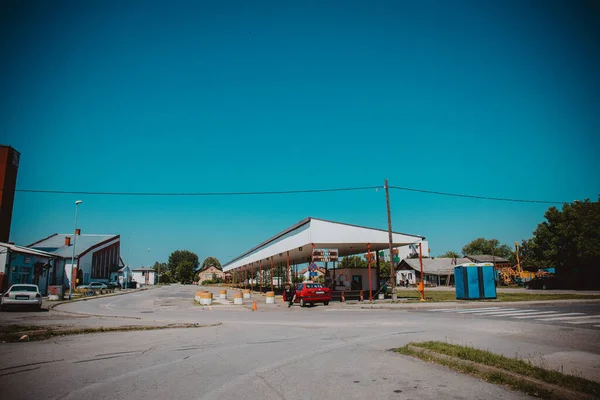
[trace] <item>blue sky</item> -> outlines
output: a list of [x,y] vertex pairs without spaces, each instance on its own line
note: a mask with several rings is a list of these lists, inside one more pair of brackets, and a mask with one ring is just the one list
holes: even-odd
[[[384,178],[397,186],[488,196],[558,201],[598,197],[600,182],[600,74],[600,9],[597,2],[515,1],[264,2],[10,1],[0,5],[0,141],[22,152],[17,185],[19,189],[47,189],[72,191],[205,192],[291,190],[383,185]],[[212,254],[224,262],[307,216],[383,228],[387,227],[384,191],[373,190],[341,193],[224,197],[133,197],[16,193],[11,240],[24,245],[56,232],[72,232],[75,200],[81,199],[79,226],[84,232],[122,234],[122,258],[134,266],[165,260],[174,249],[190,249],[203,258]],[[460,248],[476,237],[496,238],[507,244],[529,237],[549,205],[498,202],[391,191],[393,230],[427,236],[433,255]]]

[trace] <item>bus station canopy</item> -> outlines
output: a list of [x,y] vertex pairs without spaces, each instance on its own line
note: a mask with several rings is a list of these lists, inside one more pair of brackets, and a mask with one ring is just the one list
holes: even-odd
[[[223,272],[243,271],[255,268],[260,263],[267,265],[272,262],[276,263],[287,262],[289,257],[290,266],[311,262],[312,248],[325,249],[338,249],[340,257],[368,252],[369,243],[371,251],[389,249],[389,235],[387,230],[366,227],[308,217],[230,261],[223,266]],[[399,247],[422,242],[426,237],[415,235],[392,232],[392,247]]]

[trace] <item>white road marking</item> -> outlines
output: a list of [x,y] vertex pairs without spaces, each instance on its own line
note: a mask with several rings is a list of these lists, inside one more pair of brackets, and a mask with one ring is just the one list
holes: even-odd
[[462,314],[478,313],[485,312],[498,311],[505,310],[504,308],[498,307],[492,307],[490,308],[476,309],[474,309],[462,310],[456,312]]
[[489,316],[503,316],[501,317],[509,316],[524,315],[524,314],[533,312],[536,310],[519,310],[515,311],[508,311],[492,312],[484,314],[480,314],[480,315]]
[[[451,308],[446,308],[442,309],[435,309],[429,310],[427,311],[434,312],[443,312],[462,311],[466,309],[455,308],[449,309]],[[470,310],[485,310],[498,309],[501,307],[487,307],[489,308],[485,308],[467,309]]]
[[[528,315],[526,316],[529,317],[533,318],[539,316],[548,316],[552,314],[556,314],[559,312],[555,311],[537,311],[526,314]],[[513,317],[511,318],[520,318],[517,316]]]
[[585,321],[566,321],[566,323],[573,324],[589,324],[600,323],[600,319],[596,318],[597,319],[593,319]]
[[[499,308],[501,309],[494,310],[490,310],[476,311],[468,313],[469,314],[488,315],[490,315],[494,313],[509,312],[514,312],[518,310],[518,309],[513,308],[509,308],[503,309],[505,308]],[[468,314],[465,312],[460,312],[460,314]]]
[[[578,315],[584,315],[584,313],[562,313],[560,314],[555,314],[551,315],[552,318],[557,317],[562,317]],[[531,318],[534,319],[543,321],[548,316],[544,316],[544,318],[536,317],[535,316]],[[516,318],[518,318],[517,316]]]
[[550,318],[538,319],[543,321],[564,320],[573,320],[594,319],[599,319],[600,315],[581,315],[583,316],[559,317],[550,316]]

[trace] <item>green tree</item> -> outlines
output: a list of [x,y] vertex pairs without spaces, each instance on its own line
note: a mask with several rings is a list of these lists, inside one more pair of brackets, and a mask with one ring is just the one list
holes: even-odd
[[[198,268],[199,263],[198,256],[194,253],[187,250],[176,250],[169,257],[167,266],[174,280],[183,283],[192,281],[195,270]],[[192,272],[189,274],[190,267]],[[183,276],[179,273],[183,273]]]
[[166,279],[165,281],[165,273],[168,272],[168,267],[166,263],[161,263],[157,262],[155,262],[153,268],[157,275],[157,278],[160,274],[160,283],[170,283],[169,279],[170,275],[166,277],[167,281]]
[[[390,262],[388,261],[384,261],[380,259],[380,276],[383,277],[390,277]],[[373,262],[372,267],[376,267],[375,262],[374,264]]]
[[497,239],[486,239],[482,237],[474,240],[462,248],[462,253],[465,255],[491,255],[504,258],[513,263],[515,262],[515,255],[510,246],[503,244],[501,245]]
[[535,262],[556,268],[557,275],[562,275],[568,278],[572,278],[571,284],[582,284],[589,287],[600,287],[600,197],[598,202],[593,202],[588,199],[564,204],[561,211],[552,206],[544,214],[546,221],[539,224],[533,234],[533,238],[528,243]]
[[461,256],[461,255],[451,250],[448,251],[438,256],[438,258],[460,258]]
[[177,280],[181,283],[185,284],[193,282],[195,270],[194,264],[190,261],[182,261],[177,265],[176,272]]
[[217,268],[222,271],[222,267],[218,259],[214,257],[210,256],[203,261],[201,269],[203,270],[212,266]]
[[[339,267],[337,268],[364,268],[368,266],[367,263],[366,259],[360,256],[353,255],[351,256],[347,256],[342,259],[339,263]],[[374,261],[373,259],[372,262]]]

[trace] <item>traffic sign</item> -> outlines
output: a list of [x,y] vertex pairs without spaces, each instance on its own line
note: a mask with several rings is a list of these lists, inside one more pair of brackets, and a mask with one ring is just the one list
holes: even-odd
[[316,272],[309,272],[309,276],[313,277],[318,275],[318,273]]
[[318,266],[314,262],[309,265],[309,271],[313,272],[317,270]]

